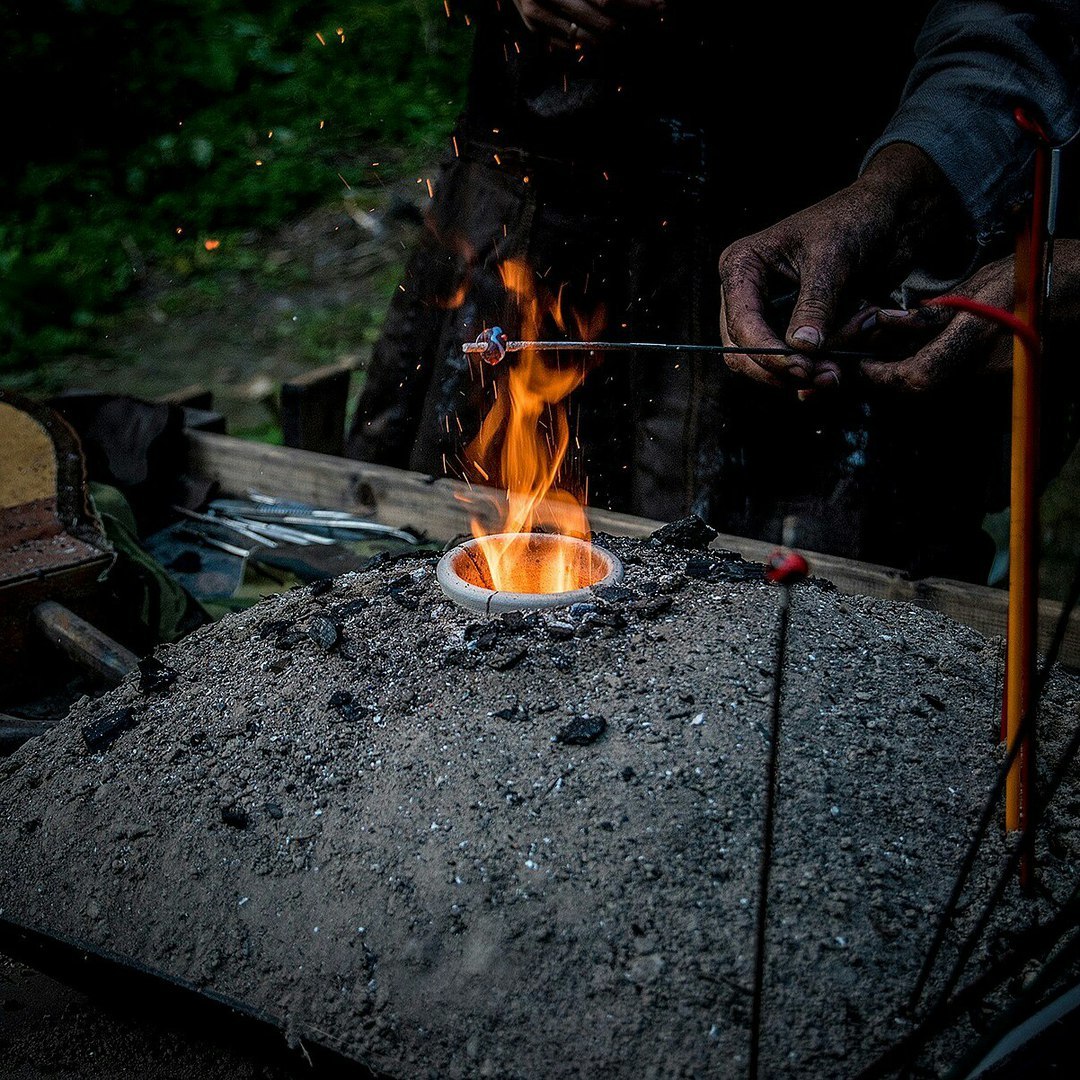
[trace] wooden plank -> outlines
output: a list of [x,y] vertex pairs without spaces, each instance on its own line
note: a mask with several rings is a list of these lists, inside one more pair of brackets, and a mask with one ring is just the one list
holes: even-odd
[[346,410],[350,382],[353,366],[350,361],[309,371],[282,384],[280,403],[283,439],[286,446],[332,455],[343,454]]
[[[501,493],[445,478],[435,478],[394,468],[192,431],[188,436],[191,471],[217,481],[225,492],[241,494],[250,488],[319,505],[349,510],[389,525],[419,529],[435,540],[449,540],[469,533],[469,521],[474,514],[489,528],[496,527],[503,500]],[[1005,632],[1008,596],[1003,590],[940,578],[910,579],[894,569],[822,553],[805,552],[815,575],[831,580],[842,593],[867,595],[912,604],[943,613],[992,637]],[[589,515],[595,530],[619,535],[647,537],[663,523],[592,507]],[[756,539],[720,534],[711,546],[731,550],[752,561],[764,561],[776,546]],[[1039,606],[1039,647],[1045,651],[1060,615],[1061,604],[1043,599]],[[1069,666],[1080,668],[1080,617],[1072,613],[1060,659]]]

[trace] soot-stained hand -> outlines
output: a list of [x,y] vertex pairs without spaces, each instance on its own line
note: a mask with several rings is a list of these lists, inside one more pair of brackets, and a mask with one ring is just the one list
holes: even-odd
[[[816,354],[838,343],[830,338],[863,297],[885,294],[908,274],[950,195],[939,172],[923,151],[904,143],[885,146],[855,183],[824,200],[726,248],[720,260],[722,344],[750,348],[747,354],[728,354],[727,361],[732,370],[775,387],[804,391],[838,386],[844,374],[837,361]],[[795,304],[786,326],[776,326],[769,313],[772,300],[785,292],[795,293]],[[786,348],[799,350],[786,356],[751,351]]]

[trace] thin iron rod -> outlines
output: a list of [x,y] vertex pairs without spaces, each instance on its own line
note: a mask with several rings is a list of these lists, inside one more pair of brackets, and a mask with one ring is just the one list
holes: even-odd
[[759,1071],[761,1025],[764,991],[765,957],[769,883],[772,860],[779,765],[779,754],[783,676],[790,608],[790,584],[783,582],[781,586],[777,653],[773,681],[771,709],[771,724],[765,809],[757,907],[753,992],[748,1073],[750,1080],[757,1080]]
[[[807,354],[807,350],[784,347],[749,347],[700,344],[645,342],[580,341],[539,340],[510,340],[505,343],[505,353],[529,350],[544,351],[579,351],[583,352],[604,351],[646,351],[691,352],[718,354],[746,354],[786,356]],[[850,350],[813,351],[813,357],[828,358],[833,357],[867,359],[873,355],[868,351]],[[485,354],[492,349],[491,343],[480,341],[462,343],[462,351],[466,354]]]

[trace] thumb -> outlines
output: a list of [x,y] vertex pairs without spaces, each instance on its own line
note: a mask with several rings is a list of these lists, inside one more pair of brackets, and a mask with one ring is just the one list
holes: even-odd
[[801,277],[798,297],[789,322],[786,339],[790,347],[811,350],[820,348],[833,321],[839,295],[844,283],[845,275],[831,261],[820,261],[807,266]]

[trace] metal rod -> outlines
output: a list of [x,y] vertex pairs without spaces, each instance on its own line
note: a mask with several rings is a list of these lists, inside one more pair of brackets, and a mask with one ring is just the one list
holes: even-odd
[[[784,347],[749,347],[700,344],[645,342],[577,341],[538,340],[534,341],[512,340],[505,343],[505,351],[509,353],[527,350],[596,352],[601,351],[652,351],[706,353],[718,355],[731,354],[746,354],[786,356],[807,354],[807,350]],[[872,354],[866,350],[813,351],[813,356],[824,358],[830,357],[868,359]],[[488,354],[491,350],[491,343],[483,341],[463,342],[462,351],[466,354]]]

